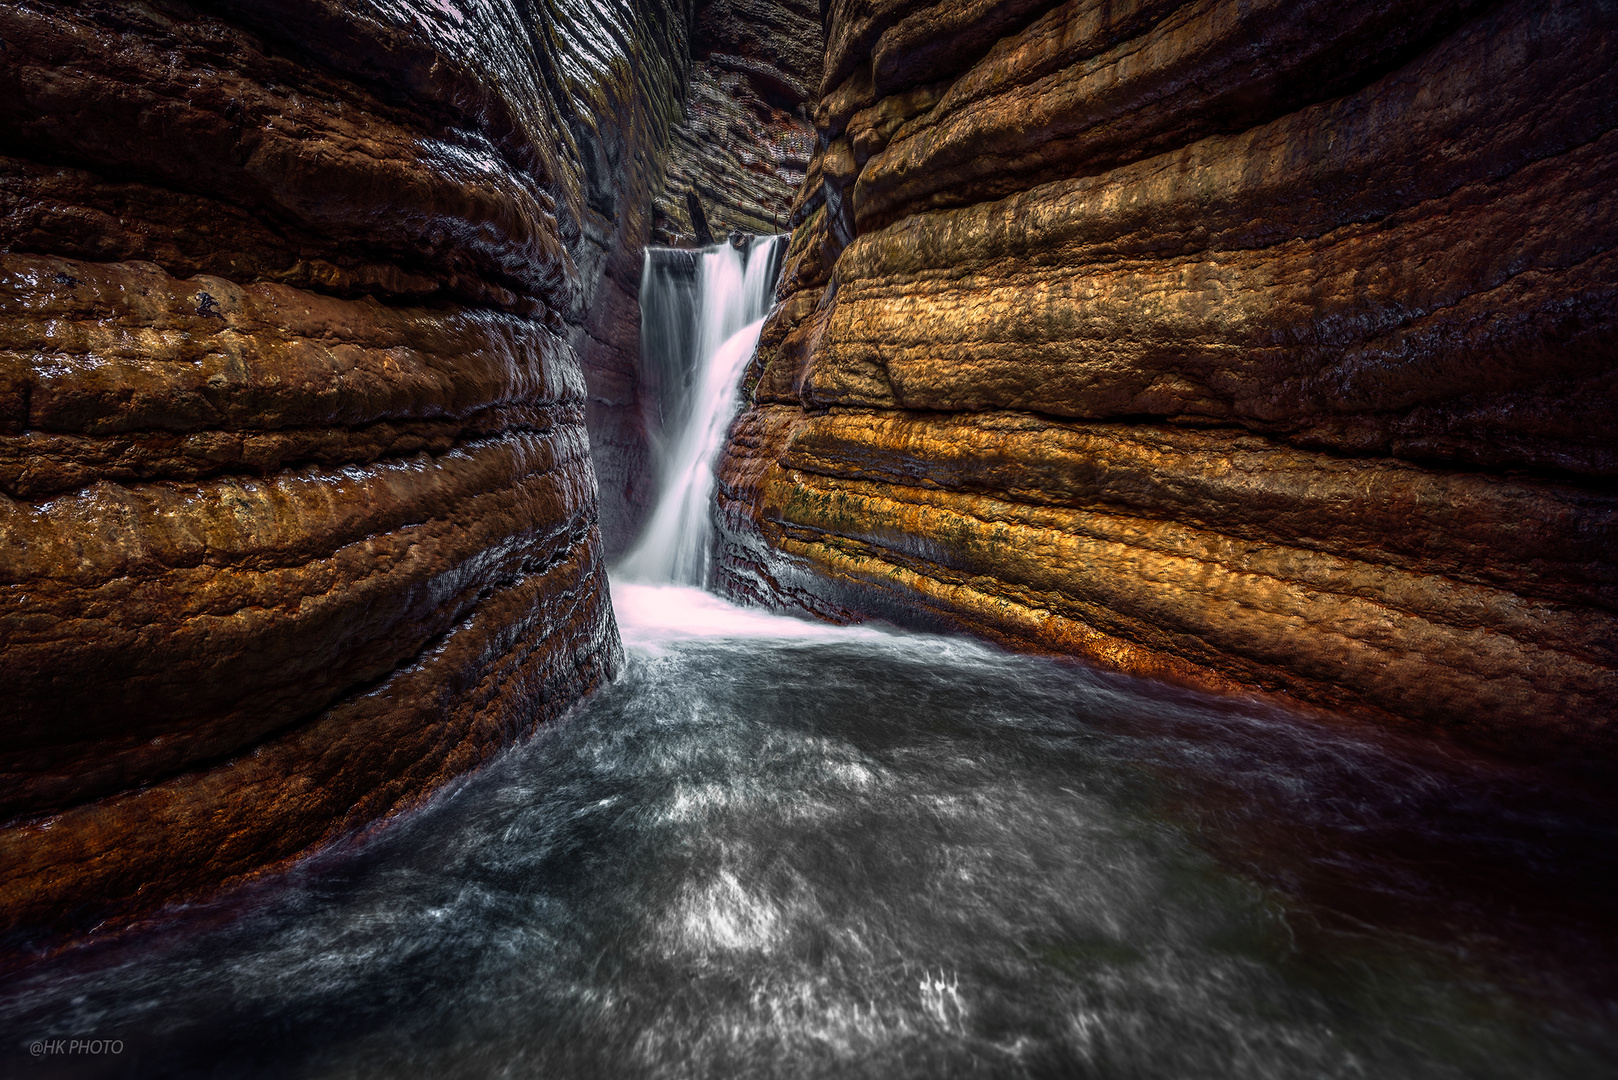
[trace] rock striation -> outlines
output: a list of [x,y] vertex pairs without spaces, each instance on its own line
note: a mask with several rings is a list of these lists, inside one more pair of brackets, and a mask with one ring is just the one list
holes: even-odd
[[1555,754],[1610,753],[1618,692],[1618,355],[1618,4],[1578,0],[1395,2],[1007,0],[978,4],[833,0],[816,122],[818,149],[795,203],[789,262],[721,471],[721,586],[733,595],[840,619],[882,618],[969,630],[1015,647],[1081,656],[1111,667],[1449,731],[1480,745]]
[[655,202],[654,238],[657,243],[676,246],[696,242],[698,233],[687,205],[692,196],[700,201],[711,237],[721,238],[730,233],[771,234],[787,231],[793,197],[802,182],[814,148],[814,129],[809,115],[821,75],[821,32],[816,6],[804,0],[705,0],[693,15],[692,72],[684,119],[673,131],[664,188]]
[[581,364],[633,337],[635,283],[667,135],[684,89],[683,10],[657,1],[406,4],[325,0],[88,0],[70,5],[0,3],[0,829],[0,928],[15,956],[55,936],[211,890],[410,804],[561,711],[615,670],[622,656],[605,586]]

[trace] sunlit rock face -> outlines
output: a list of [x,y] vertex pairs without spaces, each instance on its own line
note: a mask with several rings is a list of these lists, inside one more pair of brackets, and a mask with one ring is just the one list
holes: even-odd
[[1301,1],[908,3],[832,3],[815,156],[795,207],[792,254],[721,473],[722,583],[728,592],[843,619],[878,617],[967,629],[1015,647],[1079,655],[1117,668],[1417,723],[1498,747],[1608,752],[1618,693],[1618,355],[1618,5],[1570,0],[1409,3]]
[[155,4],[97,0],[69,5],[0,4],[0,795],[0,922],[13,945],[201,892],[407,805],[568,706],[613,671],[622,656],[606,593],[579,357],[614,340],[638,271],[662,149],[683,88],[682,13],[651,0],[578,4],[324,2],[312,0]]

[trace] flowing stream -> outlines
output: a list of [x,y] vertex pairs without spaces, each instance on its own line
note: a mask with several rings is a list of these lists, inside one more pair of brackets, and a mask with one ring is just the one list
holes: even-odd
[[[696,588],[702,554],[665,560],[644,546],[612,588],[629,660],[624,674],[559,721],[412,812],[266,880],[34,966],[0,988],[0,1049],[5,1075],[293,1077],[749,1077],[1510,1078],[1618,1076],[1618,815],[1610,798],[1570,780],[1404,735],[1317,720],[941,636],[827,626],[734,607]],[[734,376],[669,380],[695,419],[671,425],[670,447],[690,445],[667,497],[709,491],[714,419],[734,408]],[[50,1038],[122,1039],[117,1056],[29,1058],[30,1042]],[[701,354],[715,366],[746,363],[723,347],[757,318],[742,310]],[[700,528],[707,507],[691,503],[670,518]]]

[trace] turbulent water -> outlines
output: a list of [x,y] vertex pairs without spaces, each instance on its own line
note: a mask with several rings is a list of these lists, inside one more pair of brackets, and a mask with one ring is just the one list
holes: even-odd
[[[1100,1077],[1590,1077],[1616,1074],[1612,881],[1618,880],[1618,834],[1608,808],[1547,784],[1535,774],[1401,741],[937,637],[821,627],[731,608],[692,589],[618,586],[615,598],[630,657],[627,674],[486,771],[376,832],[230,897],[25,972],[0,993],[5,1046],[22,1074],[421,1077],[1095,1076]],[[27,1043],[52,1036],[124,1040],[117,1057],[28,1059]]]
[[1377,731],[1362,731],[936,636],[821,626],[732,607],[694,588],[628,583],[703,579],[713,462],[774,276],[779,244],[653,256],[644,293],[666,413],[664,497],[642,546],[619,572],[613,600],[630,658],[625,674],[536,737],[417,810],[236,893],[34,965],[0,990],[0,1060],[8,1075],[137,1076],[754,1078],[758,1077],[1477,1078],[1618,1077],[1618,811],[1562,781]]

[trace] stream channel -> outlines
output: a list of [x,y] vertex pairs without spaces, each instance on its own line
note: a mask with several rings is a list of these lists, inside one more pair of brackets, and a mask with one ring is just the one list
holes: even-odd
[[[671,410],[662,505],[643,544],[615,570],[612,597],[628,656],[624,673],[563,718],[415,810],[268,878],[30,968],[0,990],[0,1033],[16,1075],[290,1077],[1224,1077],[1509,1078],[1618,1076],[1618,813],[1596,785],[1412,736],[1292,715],[1269,704],[1208,696],[960,639],[871,627],[834,627],[736,607],[702,591],[712,458],[767,301],[780,245],[762,240],[752,250],[670,254],[707,337],[680,347],[711,362],[666,366],[663,399]],[[121,1039],[120,1054],[29,1059],[30,1039]],[[720,304],[701,289],[722,276],[734,294]]]

